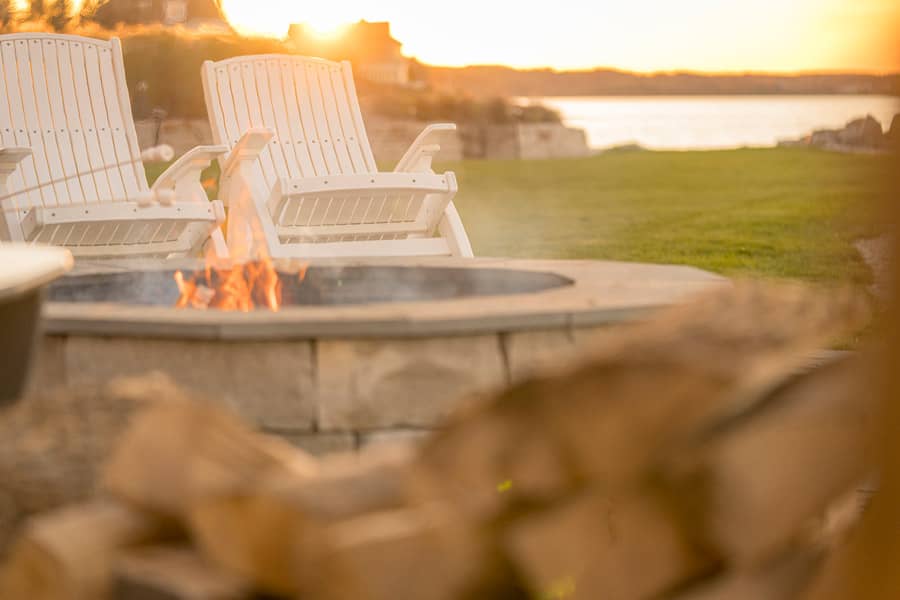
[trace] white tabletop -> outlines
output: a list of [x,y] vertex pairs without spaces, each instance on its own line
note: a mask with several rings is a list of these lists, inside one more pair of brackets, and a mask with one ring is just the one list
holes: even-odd
[[5,244],[0,244],[0,300],[19,295],[44,285],[64,274],[72,268],[73,260],[71,253],[67,250],[62,248],[21,244]]

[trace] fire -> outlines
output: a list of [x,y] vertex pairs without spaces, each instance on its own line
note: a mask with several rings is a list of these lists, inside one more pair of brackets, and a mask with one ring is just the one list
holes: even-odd
[[[219,266],[209,259],[204,270],[196,272],[188,279],[180,270],[175,273],[174,278],[179,290],[179,297],[175,306],[179,308],[212,309],[248,312],[257,308],[267,308],[275,313],[280,309],[282,301],[282,281],[271,260],[267,258],[241,263],[235,263]],[[305,277],[305,266],[299,270],[298,278],[301,282]]]
[[[212,309],[247,312],[260,308],[277,312],[281,309],[283,281],[266,250],[266,237],[256,217],[252,198],[247,193],[233,200],[228,212],[226,229],[231,259],[219,259],[211,247],[206,257],[205,267],[188,278],[180,270],[173,275],[179,291],[179,296],[175,306],[179,308]],[[307,264],[300,264],[297,275],[300,282],[305,280]]]

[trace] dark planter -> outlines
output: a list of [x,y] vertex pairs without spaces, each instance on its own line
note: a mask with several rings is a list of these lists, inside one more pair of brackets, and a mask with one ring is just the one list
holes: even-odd
[[41,306],[42,292],[39,288],[20,295],[0,299],[0,346],[4,358],[0,362],[0,407],[9,403],[20,397],[27,379],[29,367],[36,343]]
[[1,244],[0,249],[0,407],[11,403],[21,396],[28,376],[30,363],[37,341],[44,286],[70,269],[72,265],[72,255],[66,250],[58,248],[28,246],[15,244]]

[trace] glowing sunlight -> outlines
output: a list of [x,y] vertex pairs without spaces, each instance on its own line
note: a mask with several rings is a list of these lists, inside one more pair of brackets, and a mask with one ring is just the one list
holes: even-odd
[[223,0],[223,7],[232,24],[242,33],[283,37],[291,23],[305,23],[321,35],[335,34],[341,26],[361,19],[391,22],[394,36],[404,43],[404,53],[430,64],[458,66],[470,64],[502,64],[518,67],[590,68],[603,65],[641,72],[682,69],[708,71],[745,71],[850,70],[884,72],[899,68],[897,57],[888,51],[888,25],[900,23],[900,4],[894,0],[762,0],[692,0],[685,2],[646,0],[624,3],[559,0],[553,3],[522,2],[517,4],[479,0],[458,0],[445,10],[435,12],[431,4],[408,0],[386,0],[376,3],[354,0],[320,3],[296,3],[279,0]]

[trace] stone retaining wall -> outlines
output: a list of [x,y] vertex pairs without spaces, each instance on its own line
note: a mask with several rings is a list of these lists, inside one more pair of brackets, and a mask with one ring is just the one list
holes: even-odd
[[[402,157],[415,139],[429,123],[414,121],[372,118],[368,118],[365,122],[368,136],[376,159],[383,168],[393,168],[394,164]],[[441,149],[438,160],[443,161],[458,161],[464,157],[462,140],[457,132],[441,133],[438,139]]]
[[212,135],[210,126],[206,120],[194,119],[168,119],[161,122],[151,120],[137,121],[136,125],[139,147],[143,149],[162,144],[167,144],[174,149],[176,156],[180,156],[195,146],[201,145],[212,144]]
[[[140,121],[136,123],[139,146],[144,149],[160,144],[167,144],[173,147],[177,157],[198,145],[212,144],[211,128],[206,120],[192,119],[168,119],[158,123],[154,121]],[[401,158],[413,141],[427,124],[414,121],[381,120],[377,119],[367,121],[367,132],[377,161],[390,167]],[[442,147],[440,157],[441,161],[457,161],[463,157],[462,143],[458,135],[453,133],[442,134],[440,141]]]
[[585,133],[582,129],[569,128],[557,123],[529,123],[506,125],[467,125],[460,128],[465,158],[508,159],[535,159],[576,158],[588,156],[590,152]]
[[[586,156],[590,153],[584,130],[569,128],[555,122],[513,125],[463,126],[458,132],[444,133],[440,138],[441,151],[438,161],[456,161],[466,158],[523,159],[569,158]],[[212,143],[211,129],[207,121],[195,119],[168,119],[158,123],[154,121],[140,121],[136,122],[139,146],[143,149],[159,144],[167,144],[173,147],[177,157],[196,146]],[[399,160],[428,123],[413,121],[373,118],[366,121],[368,135],[377,161],[386,169]]]
[[585,130],[567,127],[553,123],[518,124],[519,154],[518,158],[526,159],[578,158],[590,155]]

